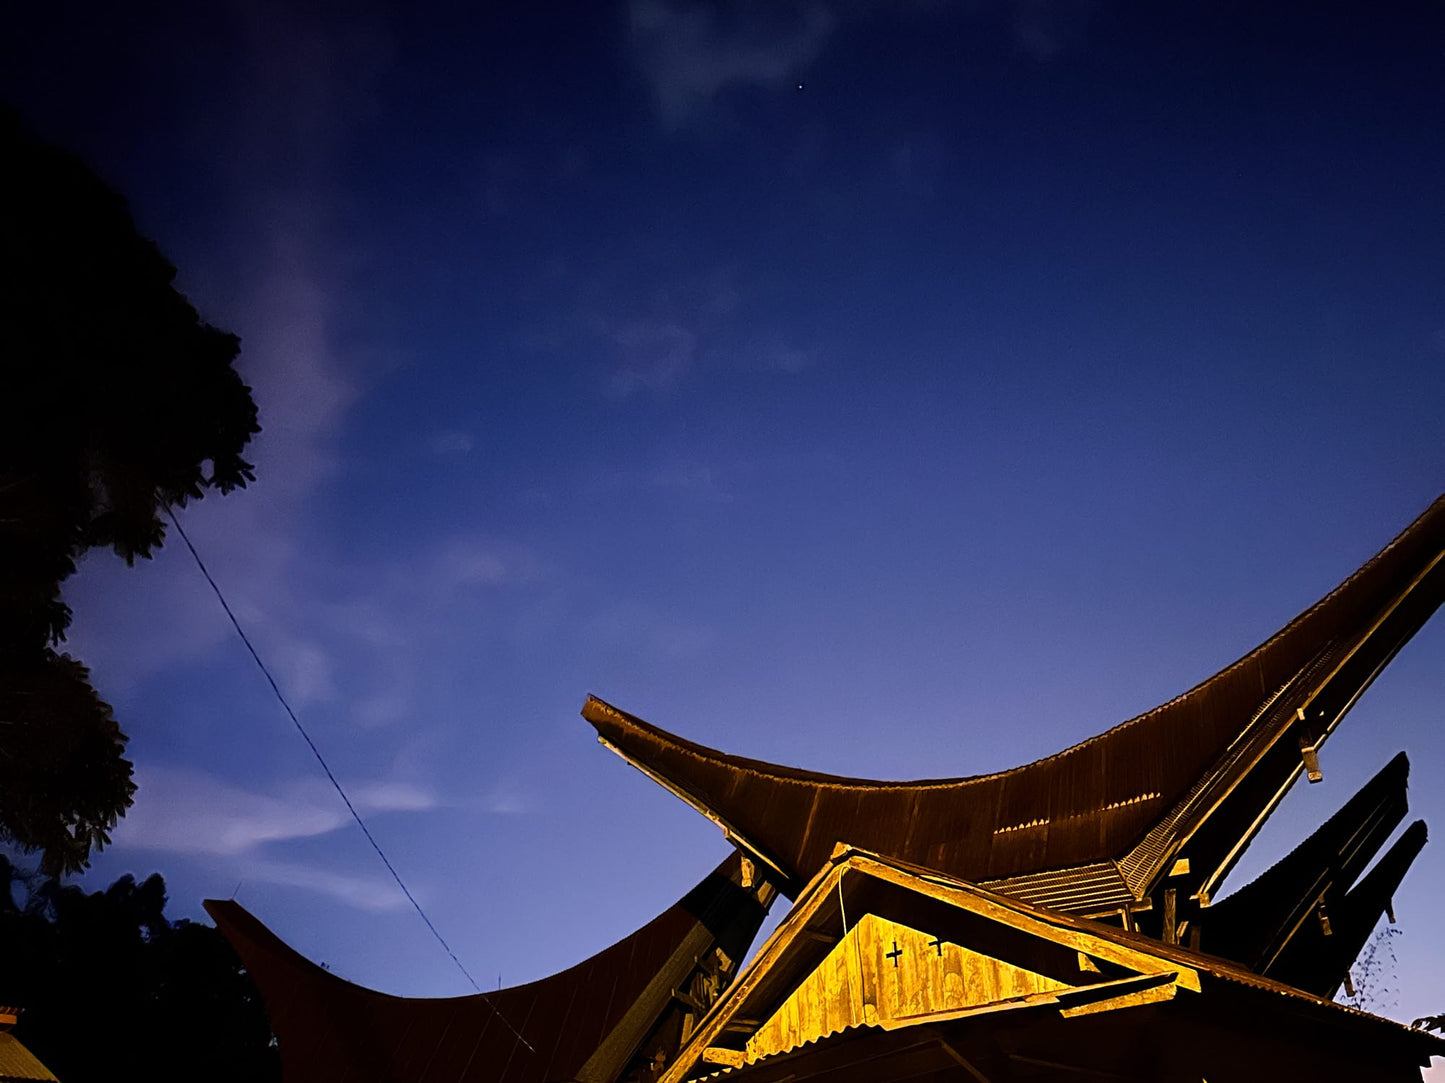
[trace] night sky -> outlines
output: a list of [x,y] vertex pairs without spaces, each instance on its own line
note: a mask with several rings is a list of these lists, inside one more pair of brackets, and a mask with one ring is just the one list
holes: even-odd
[[[992,772],[1054,752],[1172,697],[1246,652],[1356,569],[1445,488],[1445,11],[1437,4],[1077,3],[1049,0],[410,5],[281,3],[79,5],[60,0],[12,12],[0,37],[0,91],[42,136],[76,151],[125,196],[206,319],[237,334],[262,417],[253,487],[187,508],[182,521],[285,692],[410,887],[482,987],[526,981],[579,961],[667,907],[728,852],[716,827],[599,746],[577,713],[588,691],[694,740],[743,755],[848,775],[906,779]],[[201,898],[234,896],[298,949],[346,977],[399,994],[455,995],[470,989],[368,849],[181,544],[138,567],[94,553],[65,591],[76,615],[69,642],[130,734],[138,800],[84,882],[163,872],[174,916],[200,917]],[[1377,681],[1322,752],[1325,784],[1296,787],[1230,882],[1235,887],[1289,849],[1402,747],[1412,759],[1411,812],[1445,833],[1445,617],[1436,616]],[[1445,843],[1435,841],[1405,881],[1379,1011],[1404,1019],[1445,1010]]]

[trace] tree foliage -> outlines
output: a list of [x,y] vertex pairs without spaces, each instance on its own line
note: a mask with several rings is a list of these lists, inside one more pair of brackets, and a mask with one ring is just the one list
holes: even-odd
[[87,548],[108,547],[128,562],[151,555],[165,537],[162,511],[213,491],[228,492],[254,478],[241,452],[259,429],[252,395],[233,367],[240,340],[205,323],[173,285],[176,269],[136,230],[125,203],[76,158],[30,136],[12,113],[0,111],[0,339],[0,839],[40,853],[47,873],[82,869],[132,800],[131,764],[124,758],[125,736],[80,663],[56,650],[72,618],[60,589]]
[[0,855],[0,1002],[23,1007],[15,1034],[65,1083],[137,1078],[157,1081],[208,1080],[260,1083],[281,1078],[262,999],[224,937],[211,926],[165,919],[166,886],[158,873],[138,884],[127,874],[105,890],[89,894],[51,878],[18,870]]

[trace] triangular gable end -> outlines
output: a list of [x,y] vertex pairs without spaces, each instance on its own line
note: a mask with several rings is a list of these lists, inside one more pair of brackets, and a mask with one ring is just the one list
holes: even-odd
[[1066,1017],[1170,999],[1179,988],[1199,991],[1199,975],[1188,966],[1104,937],[958,881],[922,877],[871,856],[841,847],[830,865],[801,893],[794,908],[729,993],[706,1018],[659,1083],[680,1083],[717,1067],[749,1065],[853,1028],[898,1029],[941,1022],[977,1013],[1046,1008]]
[[[1064,982],[867,912],[745,1044],[748,1061],[789,1050],[854,1025],[901,1026],[926,1017],[1072,988]],[[1097,975],[1098,967],[1091,962],[1086,965]]]

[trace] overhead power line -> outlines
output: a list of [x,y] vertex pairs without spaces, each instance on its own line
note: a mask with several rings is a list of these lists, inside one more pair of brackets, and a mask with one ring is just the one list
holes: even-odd
[[402,892],[433,936],[476,992],[521,1043],[531,1051],[535,1050],[489,999],[445,940],[409,889],[369,829],[317,746],[290,705],[270,671],[260,656],[225,598],[223,593],[170,506],[163,505],[170,520],[220,604],[245,647],[265,678],[279,703],[309,748],[364,836]]

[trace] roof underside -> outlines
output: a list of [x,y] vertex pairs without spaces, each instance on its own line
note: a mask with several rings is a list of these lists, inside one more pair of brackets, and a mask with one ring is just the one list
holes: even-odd
[[[734,842],[774,869],[786,894],[794,895],[840,839],[978,883],[1079,868],[1064,887],[1090,900],[1078,909],[1099,912],[1098,899],[1143,895],[1187,838],[1200,837],[1212,848],[1208,860],[1228,861],[1232,845],[1252,831],[1298,771],[1300,741],[1316,747],[1384,665],[1445,599],[1445,503],[1443,496],[1372,560],[1260,646],[1188,693],[1047,759],[993,775],[909,782],[840,778],[728,755],[684,740],[592,697],[582,709],[601,741],[722,826]],[[1224,826],[1211,840],[1201,827],[1211,815]],[[1045,891],[1039,900],[1064,905]]]
[[1292,1019],[1269,994],[1214,989],[1210,1000],[1180,999],[1076,1018],[1062,1018],[1055,1005],[1041,1005],[892,1030],[866,1026],[835,1033],[809,1045],[743,1067],[705,1076],[720,1083],[945,1083],[1098,1083],[1156,1083],[1160,1080],[1228,1079],[1233,1083],[1275,1083],[1287,1079],[1306,1079],[1314,1083],[1420,1083],[1418,1060],[1409,1049],[1391,1049],[1388,1054],[1353,1029],[1343,1034],[1314,1020]]

